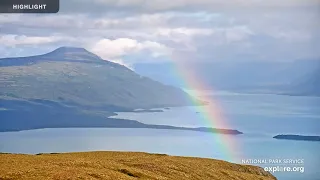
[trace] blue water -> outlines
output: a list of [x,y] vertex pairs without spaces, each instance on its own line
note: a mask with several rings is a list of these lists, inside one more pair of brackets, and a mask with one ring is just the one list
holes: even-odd
[[[226,160],[239,163],[247,159],[284,159],[303,160],[303,164],[282,164],[282,166],[296,167],[304,167],[304,172],[279,172],[273,173],[279,180],[315,180],[320,178],[320,150],[320,142],[309,142],[278,140],[272,138],[275,134],[289,133],[311,135],[320,135],[320,99],[312,97],[296,97],[273,95],[257,95],[221,93],[217,95],[207,94],[203,95],[203,99],[215,99],[214,103],[222,109],[227,122],[223,128],[234,128],[246,133],[238,136],[221,135],[199,132],[172,130],[140,129],[112,129],[100,128],[96,129],[90,128],[80,129],[76,128],[70,129],[45,129],[17,132],[0,133],[0,152],[25,153],[54,152],[93,151],[102,150],[131,151],[141,151],[186,156],[206,157]],[[202,117],[199,109],[194,107],[178,107],[156,113],[119,113],[118,117],[132,119],[151,124],[161,124],[194,127],[208,125]],[[225,136],[235,141],[238,145],[226,146]],[[255,164],[264,167],[272,164]],[[234,160],[230,157],[240,157]]]

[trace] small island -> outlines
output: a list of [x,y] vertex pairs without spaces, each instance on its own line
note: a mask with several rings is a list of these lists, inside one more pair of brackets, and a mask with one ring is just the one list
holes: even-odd
[[200,127],[198,128],[183,128],[186,130],[190,130],[204,132],[208,132],[222,134],[238,135],[240,135],[244,133],[242,132],[237,130],[231,129],[224,129],[212,128],[204,127]]
[[278,139],[291,140],[307,141],[320,141],[320,136],[311,136],[295,135],[277,135],[272,138]]

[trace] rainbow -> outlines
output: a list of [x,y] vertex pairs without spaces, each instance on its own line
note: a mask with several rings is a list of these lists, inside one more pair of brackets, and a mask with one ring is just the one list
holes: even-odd
[[[212,90],[212,88],[207,87],[205,83],[192,71],[193,67],[189,67],[187,63],[180,62],[174,59],[174,73],[181,82],[185,88],[190,89],[196,89],[197,91],[190,93],[190,99],[195,106],[195,107],[200,114],[199,120],[201,120],[205,123],[207,127],[218,128],[223,128],[230,127],[228,123],[227,119],[224,115],[223,110],[218,106],[219,102],[212,97],[204,100],[210,104],[203,105],[203,100],[198,100],[201,95],[198,90],[208,90],[208,89]],[[223,160],[235,162],[239,162],[240,160],[239,154],[241,153],[239,146],[235,141],[232,136],[228,135],[218,134],[214,134],[215,142],[218,142],[216,147],[214,147],[214,150],[217,151],[223,155]]]

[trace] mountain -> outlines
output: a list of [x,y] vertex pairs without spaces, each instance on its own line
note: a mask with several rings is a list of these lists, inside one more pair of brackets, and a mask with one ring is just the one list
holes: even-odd
[[181,75],[183,79],[183,74],[177,74],[184,71],[184,73],[194,75],[193,79],[195,79],[206,85],[209,89],[241,92],[264,93],[288,93],[297,90],[296,87],[291,86],[294,84],[302,84],[305,80],[305,83],[311,85],[311,79],[318,78],[316,75],[320,68],[320,60],[316,59],[312,60],[286,61],[281,62],[271,61],[239,61],[229,62],[191,62],[184,64],[173,65],[171,62],[165,62],[157,64],[147,63],[143,63],[135,64],[134,69],[138,73],[152,78],[166,84],[186,88],[193,88],[191,87],[185,87],[181,80]]
[[187,94],[177,88],[159,83],[146,77],[141,76],[124,66],[102,59],[98,56],[82,48],[66,47],[61,47],[47,54],[29,57],[9,58],[0,59],[1,76],[0,77],[1,86],[0,95],[23,99],[41,99],[64,103],[65,104],[77,104],[82,106],[106,108],[118,107],[126,109],[149,108],[188,105]]
[[307,95],[316,96],[320,96],[320,66],[316,71],[308,73],[308,74],[304,76],[298,81],[293,82],[292,85],[292,94],[301,95]]
[[[37,56],[10,58],[0,59],[0,131],[13,131],[42,128],[85,127],[144,128],[182,129],[178,127],[160,126],[143,124],[135,121],[110,118],[115,112],[128,111],[132,111],[135,109],[145,109],[161,107],[190,105],[188,95],[180,89],[172,86],[164,85],[158,82],[138,74],[124,66],[102,59],[98,56],[82,48],[66,47],[61,47],[49,53]],[[194,129],[198,131],[209,131],[209,129]],[[225,130],[220,132],[228,133]],[[238,132],[234,131],[230,133]]]

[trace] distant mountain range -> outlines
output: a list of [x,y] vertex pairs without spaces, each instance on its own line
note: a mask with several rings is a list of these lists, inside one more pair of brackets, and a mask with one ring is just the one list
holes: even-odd
[[292,86],[294,90],[293,91],[294,94],[301,95],[307,95],[320,96],[320,67],[315,71],[310,73],[297,82]]
[[320,59],[314,60],[305,60],[281,62],[269,61],[245,61],[223,62],[190,62],[187,64],[172,64],[171,62],[157,63],[145,63],[135,64],[134,68],[136,72],[142,75],[147,76],[166,84],[186,88],[196,88],[191,86],[186,87],[182,80],[187,81],[189,80],[181,74],[176,74],[182,71],[187,74],[191,71],[195,79],[206,85],[209,89],[241,92],[262,93],[287,94],[290,95],[319,95],[320,93],[319,83],[320,75]]

